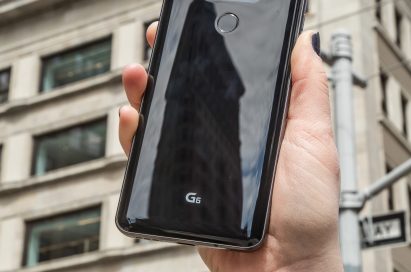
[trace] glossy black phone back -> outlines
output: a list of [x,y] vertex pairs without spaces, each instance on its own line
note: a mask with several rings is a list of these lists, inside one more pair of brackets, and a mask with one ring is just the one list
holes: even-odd
[[[281,142],[288,100],[290,71],[289,65],[290,53],[301,27],[304,1],[294,0],[166,0],[164,4],[156,44],[149,71],[149,81],[142,107],[140,123],[133,145],[126,173],[116,221],[120,230],[130,236],[222,247],[243,249],[255,247],[262,241],[269,212],[274,170]],[[227,24],[218,24],[219,19],[227,13],[230,17]],[[230,32],[225,32],[225,27],[236,28]]]

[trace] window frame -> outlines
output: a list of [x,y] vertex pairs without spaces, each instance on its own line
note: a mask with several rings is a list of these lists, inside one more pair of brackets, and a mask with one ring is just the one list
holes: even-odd
[[43,176],[53,172],[68,168],[69,167],[85,164],[99,159],[86,161],[78,163],[72,165],[68,165],[63,167],[54,169],[46,172],[42,175],[36,175],[36,159],[39,146],[38,141],[39,138],[47,136],[51,136],[56,135],[63,132],[68,131],[74,128],[82,127],[86,127],[95,123],[104,122],[106,126],[105,140],[104,145],[104,156],[98,159],[106,158],[107,152],[107,147],[108,117],[109,116],[105,115],[100,117],[88,120],[78,123],[65,126],[49,131],[45,131],[41,133],[32,136],[32,140],[33,144],[32,151],[31,166],[30,175],[33,177],[39,176]]
[[[50,215],[46,215],[42,217],[31,219],[24,220],[24,228],[23,253],[21,256],[22,259],[21,262],[22,267],[25,268],[35,267],[44,263],[62,260],[62,259],[70,257],[77,257],[82,256],[86,254],[100,251],[101,247],[102,220],[103,212],[103,207],[102,203],[98,203],[92,205],[79,208],[74,210],[62,211],[54,213]],[[95,210],[99,210],[100,214],[100,226],[98,236],[99,234],[99,245],[97,250],[81,253],[83,254],[76,254],[64,257],[52,259],[46,261],[40,262],[32,266],[27,266],[28,249],[30,240],[29,234],[33,227],[29,227],[30,224],[33,225],[40,222],[44,222],[48,220],[52,220],[57,218],[68,217],[72,215],[77,214],[83,212],[92,211]]]
[[[50,54],[46,54],[40,57],[40,63],[41,61],[40,77],[38,89],[38,94],[41,95],[46,94],[73,84],[96,77],[97,76],[103,75],[110,72],[112,64],[113,46],[113,35],[111,34],[93,40],[85,42],[59,50]],[[58,56],[72,53],[87,47],[95,45],[103,42],[107,41],[111,44],[110,57],[110,68],[107,72],[83,79],[59,86],[53,88],[48,91],[44,91],[43,84],[44,78],[46,73],[44,64],[48,60]]]

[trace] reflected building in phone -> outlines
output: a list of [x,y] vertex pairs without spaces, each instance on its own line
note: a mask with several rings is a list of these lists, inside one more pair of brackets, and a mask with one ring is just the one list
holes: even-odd
[[[245,91],[244,87],[224,43],[224,37],[216,31],[214,26],[217,15],[213,4],[203,1],[196,1],[189,6],[188,14],[196,14],[196,16],[189,16],[182,31],[181,41],[191,41],[191,44],[180,43],[166,92],[166,105],[152,183],[149,215],[161,224],[177,230],[197,232],[201,234],[218,234],[228,237],[242,236],[241,226],[243,203],[243,192],[240,150],[239,114],[240,100]],[[183,196],[192,191],[202,198],[203,204],[189,204]],[[214,56],[207,59],[203,56]],[[227,210],[227,205],[233,208]],[[201,36],[195,33],[204,33]]]

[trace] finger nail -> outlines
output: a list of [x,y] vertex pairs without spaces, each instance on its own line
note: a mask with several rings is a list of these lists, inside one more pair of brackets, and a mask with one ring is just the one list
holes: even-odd
[[320,35],[317,31],[317,33],[313,34],[312,39],[312,45],[314,50],[318,56],[321,56],[321,42]]

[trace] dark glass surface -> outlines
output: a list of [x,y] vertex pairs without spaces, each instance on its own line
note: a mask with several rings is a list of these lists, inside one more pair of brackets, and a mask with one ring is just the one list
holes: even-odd
[[4,103],[8,101],[9,90],[10,82],[10,69],[5,70],[1,71],[0,72],[0,104]]
[[[303,1],[284,0],[222,1],[189,0],[183,1],[165,1],[157,42],[149,71],[150,79],[141,111],[142,116],[139,129],[136,135],[127,170],[116,222],[122,231],[135,236],[153,235],[162,240],[179,239],[194,244],[203,243],[243,248],[255,246],[263,237],[268,212],[274,167],[281,140],[281,130],[287,106],[290,50],[300,29],[303,10]],[[228,13],[234,13],[239,19],[238,27],[230,33],[219,33],[216,23],[220,17]]]

